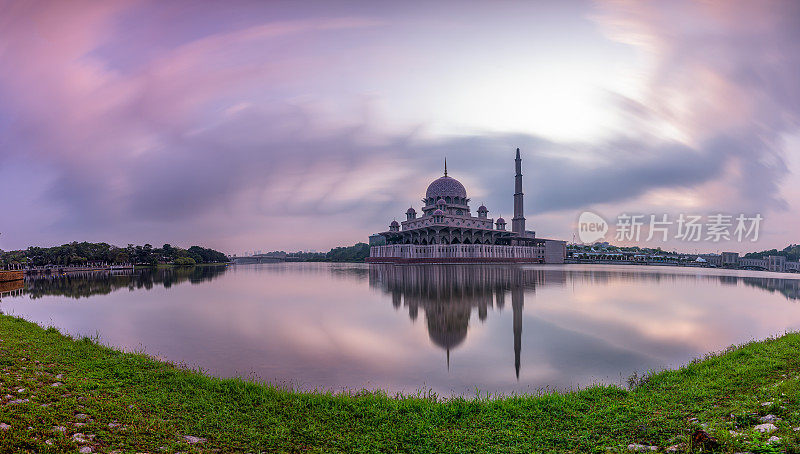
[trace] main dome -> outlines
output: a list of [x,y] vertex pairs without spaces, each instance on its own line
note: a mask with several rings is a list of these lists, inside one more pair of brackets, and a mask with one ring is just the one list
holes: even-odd
[[428,187],[426,193],[426,199],[434,198],[434,201],[440,197],[456,197],[465,198],[467,197],[465,187],[457,180],[448,176],[443,176],[433,181]]

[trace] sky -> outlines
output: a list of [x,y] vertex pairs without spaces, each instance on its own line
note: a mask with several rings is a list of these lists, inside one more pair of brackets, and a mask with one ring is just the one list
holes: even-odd
[[512,217],[514,149],[522,149],[527,226],[539,236],[572,240],[581,212],[595,212],[612,224],[611,243],[632,244],[630,239],[615,240],[612,227],[623,214],[676,218],[680,215],[762,216],[757,241],[656,239],[637,244],[687,251],[744,251],[780,248],[800,241],[800,83],[800,3],[792,1],[620,1],[484,2],[106,1],[0,1],[0,250],[78,241],[209,246],[230,253],[258,250],[323,250],[364,240],[403,216],[410,204],[418,210],[427,185],[442,174],[442,161],[447,158],[449,175],[464,183],[474,208],[485,203],[492,217]]

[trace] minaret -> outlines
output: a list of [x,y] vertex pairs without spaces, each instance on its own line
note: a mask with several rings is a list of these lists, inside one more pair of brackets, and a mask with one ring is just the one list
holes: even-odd
[[525,224],[523,200],[521,162],[520,151],[518,147],[516,150],[515,167],[516,171],[515,180],[514,207],[514,216],[512,219],[512,232],[520,234],[524,234],[525,230]]

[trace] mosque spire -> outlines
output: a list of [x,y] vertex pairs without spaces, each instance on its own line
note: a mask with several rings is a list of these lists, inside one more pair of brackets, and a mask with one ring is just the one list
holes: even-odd
[[446,156],[444,159],[444,176],[447,176],[447,169]]
[[516,149],[515,168],[516,172],[515,179],[514,206],[514,216],[512,220],[512,231],[521,235],[525,235],[525,226],[524,207],[522,185],[522,178],[520,150],[519,148]]

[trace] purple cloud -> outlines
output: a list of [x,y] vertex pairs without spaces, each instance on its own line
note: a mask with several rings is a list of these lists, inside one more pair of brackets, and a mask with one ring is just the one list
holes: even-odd
[[[0,165],[29,176],[0,183],[4,205],[20,181],[37,181],[14,223],[2,223],[4,248],[74,240],[199,242],[236,251],[257,243],[278,248],[327,246],[361,240],[418,201],[430,179],[438,176],[444,155],[451,163],[451,173],[468,183],[468,191],[497,215],[511,212],[511,158],[515,147],[524,149],[528,212],[533,216],[568,215],[588,206],[635,202],[655,190],[678,188],[692,190],[700,208],[722,210],[787,209],[781,190],[789,175],[784,137],[797,132],[800,105],[798,33],[800,6],[784,1],[765,9],[746,2],[702,3],[601,3],[597,9],[578,4],[563,8],[583,10],[615,40],[637,48],[648,68],[640,97],[610,93],[608,110],[624,119],[624,129],[600,139],[564,141],[527,131],[512,133],[473,131],[456,135],[430,134],[426,123],[387,126],[379,111],[398,107],[390,102],[393,84],[406,84],[398,74],[435,84],[441,74],[419,62],[468,59],[473,49],[454,40],[428,48],[416,39],[436,32],[420,10],[358,6],[336,11],[322,3],[302,11],[289,4],[238,3],[218,16],[211,6],[143,2],[77,3],[8,4],[0,26],[6,41],[0,47]],[[488,33],[504,20],[519,21],[532,11],[520,6],[520,15],[505,7],[479,14],[459,14],[440,27],[442,37]],[[725,198],[706,188],[710,185],[723,185]],[[568,238],[569,224],[552,233]]]

